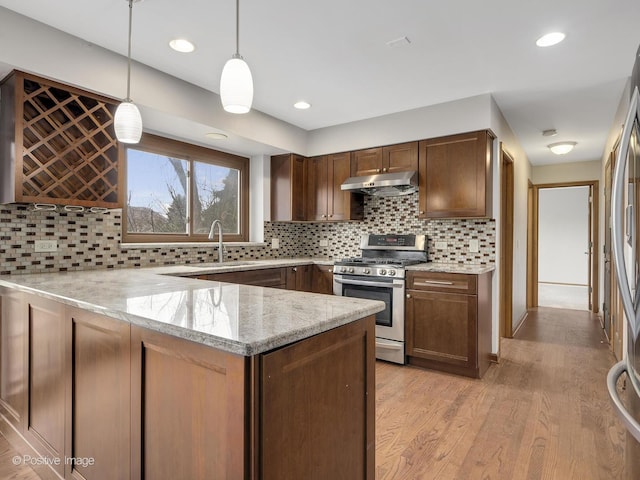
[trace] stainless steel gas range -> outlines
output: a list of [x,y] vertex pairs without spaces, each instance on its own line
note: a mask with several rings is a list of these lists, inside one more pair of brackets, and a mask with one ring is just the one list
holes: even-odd
[[385,301],[387,308],[376,315],[376,358],[400,364],[405,364],[405,266],[427,262],[426,235],[384,235],[364,234],[361,239],[361,257],[347,258],[334,262],[333,288],[336,295]]

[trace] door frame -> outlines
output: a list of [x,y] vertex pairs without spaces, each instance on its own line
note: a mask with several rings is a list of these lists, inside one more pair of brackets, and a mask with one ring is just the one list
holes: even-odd
[[502,142],[500,142],[500,235],[499,302],[499,321],[500,337],[513,338],[513,264],[514,220],[514,157],[505,150]]
[[589,300],[589,310],[597,314],[599,310],[599,237],[599,181],[594,179],[589,181],[564,182],[533,185],[533,190],[531,211],[533,227],[532,246],[528,263],[531,267],[531,271],[528,275],[528,281],[530,282],[532,307],[538,307],[538,256],[539,212],[539,189],[585,186],[590,188],[589,229],[589,234],[591,242],[591,261],[589,265],[589,285],[590,289]]

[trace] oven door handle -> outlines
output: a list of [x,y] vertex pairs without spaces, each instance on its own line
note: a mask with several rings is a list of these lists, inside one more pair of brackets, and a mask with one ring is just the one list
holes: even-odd
[[334,278],[334,281],[340,284],[360,286],[369,286],[389,288],[404,288],[403,282],[399,281],[395,281],[392,283],[379,282],[371,281],[362,281],[358,280],[354,281],[341,279],[337,278]]

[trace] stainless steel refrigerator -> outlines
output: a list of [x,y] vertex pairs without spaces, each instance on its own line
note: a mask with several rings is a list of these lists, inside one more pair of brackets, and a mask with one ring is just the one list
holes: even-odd
[[[611,226],[612,230],[613,257],[620,294],[627,323],[627,333],[623,359],[610,370],[607,379],[608,388],[615,410],[627,429],[627,441],[625,451],[627,479],[640,479],[640,288],[640,96],[640,49],[639,47],[632,73],[630,106],[625,122],[616,161],[612,190]],[[627,377],[625,390],[622,401],[616,388],[617,381],[625,372]]]

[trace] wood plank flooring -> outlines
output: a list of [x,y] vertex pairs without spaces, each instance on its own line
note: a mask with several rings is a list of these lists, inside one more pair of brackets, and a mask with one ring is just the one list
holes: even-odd
[[606,373],[614,361],[597,318],[586,311],[541,308],[531,313],[515,339],[502,339],[500,364],[492,366],[482,381],[377,362],[376,449],[376,480],[541,479],[623,479],[625,431],[611,409],[606,390]]
[[[611,410],[606,390],[605,377],[609,368],[614,362],[597,318],[587,312],[541,308],[531,313],[515,339],[502,339],[500,364],[492,366],[482,381],[380,362],[376,366],[376,480],[473,480],[594,479],[611,480],[623,478],[624,430]],[[0,435],[0,479],[39,480],[38,476],[29,467],[12,465],[13,449]]]

